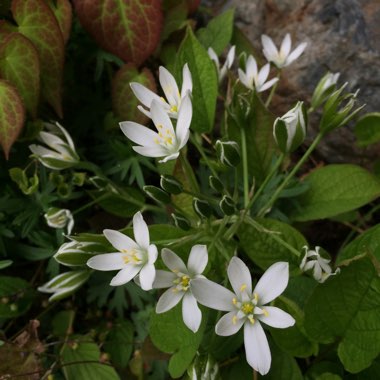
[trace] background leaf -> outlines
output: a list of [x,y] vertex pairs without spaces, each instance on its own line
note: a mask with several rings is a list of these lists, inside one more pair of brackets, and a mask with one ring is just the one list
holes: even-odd
[[360,118],[357,122],[354,128],[354,132],[356,137],[358,141],[359,146],[367,146],[371,144],[376,143],[380,141],[380,114],[378,111],[373,113],[369,113]]
[[47,0],[48,4],[53,12],[57,20],[61,30],[64,42],[66,44],[69,38],[71,29],[72,19],[72,8],[71,4],[69,0]]

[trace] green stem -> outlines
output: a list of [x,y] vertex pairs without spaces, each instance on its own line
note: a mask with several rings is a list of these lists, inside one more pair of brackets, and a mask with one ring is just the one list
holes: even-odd
[[[279,82],[279,80],[272,86],[272,87],[271,91],[265,103],[266,108],[268,108],[270,104],[276,90]],[[277,78],[280,79],[281,74],[281,70],[279,70],[277,76]]]
[[241,136],[242,154],[243,174],[243,178],[244,200],[244,207],[248,207],[247,206],[249,202],[249,186],[248,171],[247,150],[247,146],[246,135],[245,131],[244,126],[241,126]]
[[105,193],[107,194],[104,194],[90,202],[86,204],[72,212],[73,215],[75,215],[81,212],[89,207],[90,207],[111,196],[113,194],[109,193]]
[[191,136],[190,138],[192,143],[193,143],[201,155],[203,159],[206,163],[212,174],[214,176],[218,178],[218,176],[215,170],[211,164],[202,146],[198,141],[196,136]]
[[293,177],[308,158],[312,152],[318,144],[322,138],[324,134],[319,133],[313,142],[309,147],[300,160],[294,167],[291,171],[272,195],[268,201],[258,213],[259,217],[264,215],[268,209],[272,207],[273,204],[277,199],[279,195]]
[[183,170],[190,183],[191,188],[194,193],[199,193],[200,191],[194,172],[188,160],[187,159],[186,155],[182,150],[179,156],[182,167]]

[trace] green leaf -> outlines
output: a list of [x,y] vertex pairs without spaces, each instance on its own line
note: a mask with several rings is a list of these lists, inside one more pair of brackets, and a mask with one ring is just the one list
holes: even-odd
[[33,177],[28,178],[26,175],[25,171],[24,171],[20,168],[15,167],[9,170],[9,174],[12,180],[18,185],[20,189],[25,195],[29,195],[33,193],[38,189],[39,181],[37,174],[34,174]]
[[358,141],[358,145],[362,147],[379,142],[380,140],[380,115],[379,111],[374,113],[368,113],[358,120],[354,128],[354,132],[356,137]]
[[190,27],[188,28],[184,39],[181,44],[176,57],[175,70],[177,79],[182,78],[182,72],[183,66],[187,63],[192,76],[193,86],[192,94],[193,110],[193,116],[191,126],[193,130],[200,133],[205,132],[210,132],[214,125],[214,121],[216,102],[218,90],[218,79],[214,64],[209,57],[207,52],[194,35]]
[[160,34],[162,27],[163,17],[160,1],[142,0],[121,0],[116,2],[113,0],[74,0],[74,4],[77,15],[82,25],[92,36],[102,48],[114,54],[122,59],[126,62],[132,62],[139,65],[147,59],[154,51],[159,43]]
[[202,340],[206,317],[204,310],[202,310],[203,317],[202,320],[203,321],[198,331],[194,333],[185,326],[182,318],[181,305],[177,305],[176,307],[162,314],[153,313],[151,318],[150,327],[150,336],[154,345],[163,352],[173,354],[169,362],[169,373],[174,379],[182,376],[192,361]]
[[10,266],[11,264],[12,266],[13,261],[11,260],[1,260],[0,263],[0,269],[4,269]]
[[2,147],[7,160],[9,157],[10,149],[20,133],[25,121],[25,110],[21,99],[15,87],[6,81],[0,79],[0,144]]
[[26,109],[35,119],[36,115],[40,93],[40,66],[38,53],[31,41],[19,33],[11,33],[0,46],[0,77],[9,81],[16,87],[24,103]]
[[64,58],[64,46],[63,37],[59,25],[55,16],[47,4],[42,0],[13,0],[12,5],[12,13],[14,18],[18,25],[18,31],[30,40],[34,45],[38,52],[40,60],[41,76],[41,86],[42,96],[46,102],[52,106],[59,117],[62,117],[62,85]]
[[53,12],[57,20],[61,30],[64,42],[66,44],[69,38],[71,29],[72,19],[72,7],[69,0],[46,0],[49,6]]
[[134,329],[132,323],[127,320],[120,320],[113,325],[112,328],[108,334],[106,340],[104,344],[104,350],[110,354],[111,360],[117,367],[123,368],[127,367],[131,356],[134,344],[133,343]]
[[380,279],[371,261],[367,258],[353,262],[347,267],[341,268],[341,272],[316,288],[309,299],[305,309],[305,326],[307,334],[314,340],[323,343],[330,343],[339,340],[338,351],[339,357],[346,370],[353,373],[359,372],[370,366],[372,362],[380,353]]
[[13,318],[20,315],[24,314],[28,310],[31,305],[33,300],[34,294],[29,283],[21,278],[16,277],[0,276],[0,318]]
[[166,12],[162,31],[160,39],[161,43],[164,41],[174,32],[181,29],[186,26],[186,22],[188,10],[187,6],[185,2],[180,2]]
[[301,252],[303,246],[308,245],[302,234],[289,225],[279,221],[270,219],[255,219],[265,230],[259,231],[247,223],[242,224],[238,232],[238,236],[240,240],[241,245],[245,252],[251,260],[263,269],[267,268],[274,263],[280,261],[287,261],[293,269],[299,266],[299,259],[290,251],[285,247],[273,239],[272,235],[276,235],[292,247]]
[[70,339],[63,347],[61,353],[61,358],[62,370],[66,380],[101,380],[105,379],[110,380],[118,380],[120,379],[113,367],[106,363],[99,363],[100,355],[99,347],[87,336],[77,336]]
[[142,124],[146,124],[149,119],[140,111],[136,108],[140,103],[134,94],[130,86],[130,82],[138,82],[151,90],[151,91],[156,92],[156,86],[154,77],[149,69],[145,68],[140,72],[137,69],[133,64],[125,64],[114,76],[112,83],[112,103],[115,114],[122,120],[130,120]]
[[356,165],[344,164],[338,164],[334,165],[329,165],[315,170],[308,175],[305,179],[308,183],[309,189],[298,198],[299,202],[298,208],[293,210],[290,216],[294,221],[305,221],[328,218],[360,207],[372,201],[380,195],[380,180],[364,169]]
[[211,19],[206,28],[202,28],[197,31],[197,36],[201,44],[207,49],[211,46],[216,53],[218,55],[222,54],[224,50],[228,45],[231,39],[233,31],[234,9],[229,9],[223,13]]
[[63,310],[54,315],[52,322],[52,330],[51,330],[53,335],[59,337],[65,337],[68,335],[72,332],[72,327],[75,316],[75,311],[73,310]]

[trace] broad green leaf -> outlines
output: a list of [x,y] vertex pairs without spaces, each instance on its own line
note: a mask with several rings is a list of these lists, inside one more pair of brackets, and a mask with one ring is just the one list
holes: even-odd
[[324,360],[320,361],[315,361],[307,370],[305,374],[305,379],[310,380],[317,380],[321,376],[328,374],[332,375],[336,375],[340,379],[343,377],[344,369],[340,362],[338,357],[335,357],[335,353],[334,353]]
[[71,4],[69,0],[47,0],[47,2],[50,7],[55,15],[61,30],[64,42],[66,44],[69,38],[71,29],[72,19],[72,8]]
[[75,311],[73,310],[63,310],[54,315],[54,316],[52,320],[52,325],[51,330],[53,335],[59,337],[66,337],[66,336],[71,334],[72,332],[72,327],[75,316]]
[[164,22],[160,40],[161,43],[167,39],[172,33],[185,27],[187,23],[186,21],[188,10],[187,4],[183,1],[173,7],[168,10],[165,14]]
[[279,261],[286,261],[290,263],[292,269],[298,267],[300,259],[286,247],[275,240],[272,235],[277,236],[292,247],[301,253],[302,247],[308,244],[302,234],[289,225],[279,221],[270,219],[254,219],[264,228],[261,232],[245,222],[238,231],[238,235],[241,245],[245,252],[252,261],[263,269],[267,268],[272,264]]
[[208,318],[204,310],[202,310],[202,323],[198,331],[194,333],[185,326],[182,319],[182,311],[181,303],[174,308],[165,313],[159,314],[153,313],[151,318],[150,327],[150,336],[154,345],[163,352],[173,354],[170,360],[168,369],[170,374],[174,379],[182,376],[192,361],[197,351],[202,339],[205,326],[205,320]]
[[299,197],[299,205],[297,209],[294,209],[290,216],[294,221],[305,221],[328,218],[352,210],[356,209],[368,203],[377,198],[380,194],[380,180],[364,169],[358,166],[349,164],[336,164],[326,166],[315,170],[308,175],[305,179],[308,183],[309,189]]
[[358,146],[367,146],[376,143],[380,141],[380,112],[375,112],[373,113],[368,113],[358,120],[354,128],[354,132],[356,137],[358,141]]
[[348,267],[342,267],[340,274],[331,278],[316,288],[306,304],[305,311],[305,326],[307,334],[314,340],[323,343],[331,343],[338,340],[338,355],[346,370],[353,373],[359,372],[370,366],[372,362],[380,353],[380,279],[372,263],[368,258],[352,262]]
[[4,269],[12,265],[13,261],[11,260],[1,260],[0,263],[0,269]]
[[25,116],[25,110],[21,99],[15,87],[6,81],[0,79],[0,144],[2,147],[7,160],[9,157],[10,149],[20,133],[24,124]]
[[202,28],[197,31],[197,36],[201,44],[207,49],[210,47],[215,51],[217,55],[222,54],[224,50],[230,42],[232,36],[233,30],[234,13],[234,9],[229,9],[223,13],[211,19],[206,28]]
[[111,359],[112,363],[118,367],[123,368],[127,367],[131,356],[134,344],[133,339],[134,333],[134,329],[132,323],[127,320],[121,320],[115,322],[107,336],[106,340],[104,344],[104,350],[110,354]]
[[62,83],[64,59],[64,46],[63,37],[59,25],[55,16],[47,4],[42,0],[13,0],[12,5],[12,14],[18,26],[18,31],[32,42],[38,52],[41,71],[41,94],[45,101],[52,106],[59,117],[62,117]]
[[116,380],[120,379],[113,367],[106,363],[99,363],[100,351],[98,345],[92,341],[89,336],[75,336],[68,340],[64,345],[62,349],[60,359],[61,359],[62,369],[66,380]]
[[136,108],[140,103],[132,91],[130,84],[132,82],[138,82],[151,90],[151,91],[156,92],[156,86],[154,77],[149,69],[145,68],[139,72],[133,64],[125,64],[114,76],[112,83],[112,103],[115,114],[122,120],[130,120],[142,124],[146,124],[149,119],[140,111]]
[[162,27],[163,17],[160,1],[142,0],[74,0],[74,4],[77,16],[83,26],[92,36],[102,48],[114,54],[122,59],[126,62],[132,62],[139,65],[147,59],[154,51],[158,44]]
[[210,132],[214,125],[214,120],[216,103],[218,88],[218,79],[214,64],[209,57],[206,50],[197,39],[190,28],[188,28],[185,37],[180,46],[176,57],[175,70],[177,79],[182,79],[182,72],[183,66],[187,63],[191,72],[193,84],[192,96],[193,110],[193,116],[191,126],[193,130],[200,133],[205,132]]
[[40,92],[40,64],[37,50],[31,42],[20,33],[11,33],[0,46],[0,77],[9,81],[16,87],[24,103],[26,110],[35,118],[36,116]]
[[5,276],[0,276],[0,318],[13,318],[20,315],[24,314],[28,310],[32,303],[34,295],[34,293],[29,283],[22,278]]
[[369,229],[365,232],[360,235],[343,249],[339,254],[336,261],[336,264],[339,265],[357,257],[368,254],[369,255],[375,255],[378,260],[380,260],[380,256],[377,256],[376,253],[379,249],[380,245],[380,224],[379,224]]
[[341,380],[342,378],[338,375],[331,373],[327,373],[329,372],[325,373],[324,373],[316,378],[316,380]]

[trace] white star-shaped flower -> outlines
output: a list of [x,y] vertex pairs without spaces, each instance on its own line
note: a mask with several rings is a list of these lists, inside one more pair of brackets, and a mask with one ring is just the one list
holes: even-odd
[[198,306],[196,300],[191,291],[193,279],[205,277],[200,274],[204,271],[208,261],[207,249],[205,245],[194,245],[191,250],[186,266],[180,257],[170,250],[165,248],[162,251],[162,258],[165,264],[171,271],[157,270],[156,274],[156,278],[153,284],[153,288],[165,288],[170,287],[161,296],[158,301],[156,308],[156,313],[162,313],[174,308],[182,299],[182,314],[185,325],[194,332],[198,331],[202,317],[201,311]]
[[107,229],[103,231],[106,238],[118,252],[101,254],[93,257],[87,261],[87,265],[91,268],[96,270],[105,271],[120,270],[113,278],[110,285],[115,286],[119,286],[131,281],[138,273],[140,285],[143,290],[151,290],[156,273],[154,265],[158,254],[157,247],[150,243],[149,230],[140,212],[137,212],[133,218],[133,228],[135,241],[118,231]]
[[174,129],[172,122],[160,103],[154,99],[152,103],[150,112],[152,120],[156,128],[157,132],[150,129],[137,123],[128,121],[120,123],[120,127],[125,135],[132,141],[140,145],[132,148],[139,154],[149,157],[165,157],[159,162],[164,162],[177,158],[181,149],[185,146],[189,138],[190,132],[190,127],[192,116],[192,106],[189,94],[188,95],[182,100],[178,115],[177,123]]
[[273,41],[270,37],[266,35],[262,35],[261,39],[263,47],[263,53],[266,58],[269,62],[273,62],[278,68],[283,68],[288,66],[300,56],[304,51],[307,45],[306,41],[300,44],[291,52],[291,38],[289,33],[287,33],[284,38],[281,45],[280,50],[278,50]]
[[183,78],[182,87],[180,92],[174,77],[165,67],[160,66],[159,71],[159,79],[161,86],[167,100],[159,96],[146,87],[136,82],[130,83],[131,88],[137,98],[146,108],[140,105],[137,108],[151,119],[151,114],[150,110],[152,103],[154,100],[158,102],[168,114],[172,118],[177,118],[180,107],[183,100],[187,95],[191,95],[192,89],[192,79],[190,71],[186,63],[183,68]]
[[278,78],[274,78],[266,82],[270,71],[270,64],[268,63],[262,67],[259,72],[255,58],[251,55],[247,58],[246,66],[246,70],[245,72],[239,68],[238,71],[239,78],[243,85],[249,89],[253,90],[254,88],[258,92],[262,92],[268,89],[274,85],[278,80]]
[[232,46],[229,51],[227,55],[226,59],[222,67],[221,67],[219,59],[215,51],[210,47],[208,49],[208,54],[210,58],[214,61],[217,71],[219,80],[219,82],[223,82],[222,81],[227,73],[227,72],[231,67],[233,63],[235,56],[235,46]]
[[256,285],[253,291],[251,275],[247,266],[238,257],[232,257],[228,267],[228,277],[233,289],[234,293],[220,285],[206,279],[199,278],[192,281],[192,292],[199,303],[214,309],[228,312],[218,322],[215,328],[217,334],[223,336],[229,336],[237,333],[244,325],[244,343],[248,364],[262,375],[268,373],[271,363],[271,354],[265,333],[260,322],[276,328],[286,328],[294,325],[295,321],[292,316],[278,308],[266,305],[280,295],[285,289],[288,283],[289,275],[289,265],[285,262],[278,262],[268,268]]

